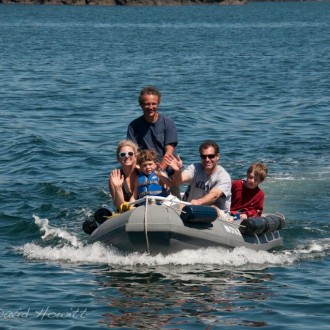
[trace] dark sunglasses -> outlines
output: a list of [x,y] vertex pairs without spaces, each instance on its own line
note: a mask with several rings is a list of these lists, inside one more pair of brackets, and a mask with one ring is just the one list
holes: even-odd
[[207,158],[212,159],[213,159],[217,156],[215,154],[201,155],[203,154],[200,155],[201,159],[206,160]]
[[120,158],[125,158],[127,156],[128,157],[129,156],[130,157],[134,156],[134,152],[120,152],[119,155]]

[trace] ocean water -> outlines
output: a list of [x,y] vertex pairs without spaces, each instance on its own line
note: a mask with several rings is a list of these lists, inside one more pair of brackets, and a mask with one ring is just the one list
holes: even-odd
[[[330,168],[329,137],[330,123],[330,2],[294,2],[290,3],[253,3],[243,6],[138,7],[88,7],[0,5],[0,165],[0,329],[82,329],[103,328],[126,329],[330,329],[329,277],[330,259],[330,230],[329,226]],[[101,206],[113,208],[107,185],[108,173],[116,167],[115,150],[117,142],[125,137],[127,124],[141,113],[137,100],[140,89],[149,84],[157,86],[163,95],[160,111],[175,120],[179,133],[178,151],[186,165],[198,159],[198,146],[202,140],[212,138],[220,144],[221,162],[234,179],[244,177],[248,165],[255,161],[265,161],[269,167],[269,176],[262,186],[266,194],[265,211],[285,213],[284,247],[268,252],[256,252],[241,248],[230,251],[214,248],[153,257],[143,254],[126,254],[100,244],[89,245],[81,224]]]

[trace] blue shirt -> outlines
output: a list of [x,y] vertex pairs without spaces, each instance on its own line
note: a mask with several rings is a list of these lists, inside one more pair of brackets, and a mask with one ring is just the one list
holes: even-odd
[[134,120],[129,124],[127,132],[127,139],[131,140],[137,144],[140,149],[154,149],[157,153],[158,157],[158,161],[161,161],[165,152],[165,145],[171,145],[175,148],[178,142],[178,136],[176,127],[174,122],[169,118],[160,114],[157,120],[155,123],[148,123],[145,119],[143,115]]

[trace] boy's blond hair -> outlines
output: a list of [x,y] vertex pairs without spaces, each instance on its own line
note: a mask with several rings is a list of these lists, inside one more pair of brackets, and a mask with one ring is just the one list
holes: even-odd
[[251,164],[247,171],[247,175],[251,174],[253,172],[255,177],[260,183],[264,181],[268,173],[268,169],[266,164],[262,163],[256,163],[258,162]]

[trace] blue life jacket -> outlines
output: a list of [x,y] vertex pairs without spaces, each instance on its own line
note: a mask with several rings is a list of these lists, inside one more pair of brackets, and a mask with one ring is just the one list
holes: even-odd
[[166,189],[160,185],[158,176],[153,172],[148,176],[143,173],[139,173],[138,178],[138,198],[141,198],[147,196],[145,195],[152,196],[160,196],[164,197],[168,196],[168,193]]

